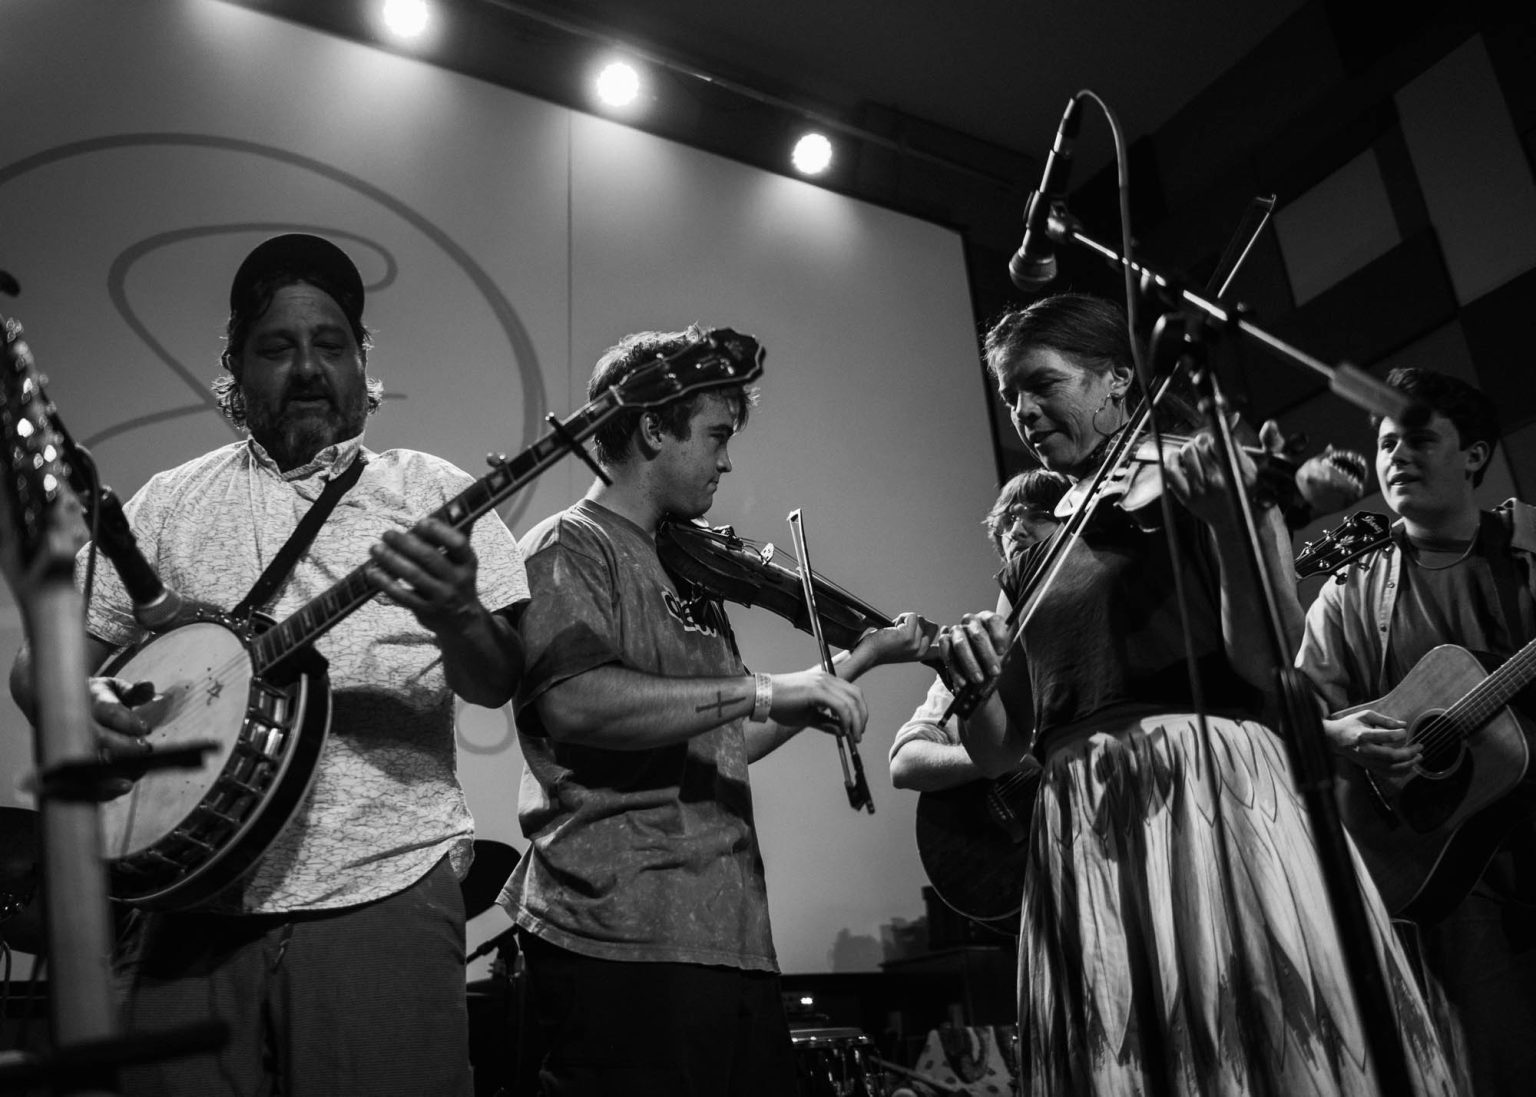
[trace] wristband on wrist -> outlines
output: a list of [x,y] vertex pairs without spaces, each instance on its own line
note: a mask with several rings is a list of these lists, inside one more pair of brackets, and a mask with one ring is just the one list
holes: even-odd
[[764,673],[758,673],[754,676],[754,699],[750,717],[753,722],[762,722],[767,720],[771,709],[773,692],[773,681],[771,675]]

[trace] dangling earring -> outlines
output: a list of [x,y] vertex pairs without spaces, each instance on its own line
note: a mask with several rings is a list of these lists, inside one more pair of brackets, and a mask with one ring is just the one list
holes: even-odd
[[1094,412],[1091,418],[1091,426],[1098,433],[1106,437],[1114,433],[1123,424],[1124,419],[1107,430],[1098,426],[1097,419],[1099,414],[1112,403],[1118,409],[1123,396],[1121,392],[1111,389],[1104,397],[1099,406]]

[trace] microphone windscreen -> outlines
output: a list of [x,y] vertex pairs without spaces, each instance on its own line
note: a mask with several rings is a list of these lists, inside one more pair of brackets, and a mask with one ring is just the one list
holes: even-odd
[[1029,259],[1021,249],[1013,255],[1009,263],[1009,275],[1014,285],[1022,291],[1031,292],[1045,288],[1056,278],[1058,270],[1056,257],[1052,253],[1040,259]]

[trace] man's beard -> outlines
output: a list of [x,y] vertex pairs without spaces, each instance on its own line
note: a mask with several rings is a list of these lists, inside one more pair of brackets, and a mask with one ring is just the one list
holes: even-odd
[[281,410],[273,416],[264,408],[247,407],[247,424],[251,434],[284,471],[306,464],[327,446],[354,436],[361,431],[366,415],[365,407],[358,407],[351,416],[333,407],[323,415],[285,415]]

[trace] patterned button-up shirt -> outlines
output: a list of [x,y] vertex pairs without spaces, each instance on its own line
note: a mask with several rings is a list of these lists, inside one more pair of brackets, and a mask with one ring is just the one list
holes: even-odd
[[[407,610],[376,595],[329,631],[314,645],[328,660],[333,702],[331,729],[312,792],[248,879],[213,902],[215,907],[257,913],[345,907],[392,895],[420,879],[446,854],[462,878],[470,860],[473,826],[455,773],[454,706],[436,639]],[[365,451],[360,436],[325,449],[311,462],[284,474],[255,441],[235,442],[153,477],[124,507],[144,555],[169,587],[191,599],[230,609],[244,596],[332,477],[343,472],[360,451],[368,458],[363,474],[338,504],[265,611],[280,620],[368,561],[368,550],[387,529],[407,529],[470,485],[470,476],[439,458],[411,450]],[[528,600],[527,580],[515,540],[499,517],[487,514],[472,530],[480,600],[494,611]],[[142,638],[129,598],[110,566],[98,566],[86,618],[89,633],[117,647]],[[81,576],[88,546],[76,562]]]

